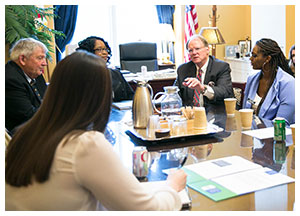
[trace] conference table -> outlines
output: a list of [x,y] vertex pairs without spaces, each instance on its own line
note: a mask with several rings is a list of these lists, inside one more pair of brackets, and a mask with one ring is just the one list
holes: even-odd
[[[153,158],[149,173],[147,177],[147,181],[158,181],[165,180],[168,176],[161,170],[178,166],[183,160],[170,160],[171,156],[177,153],[186,154],[187,158],[184,165],[235,155],[269,168],[288,176],[295,178],[295,145],[292,145],[291,135],[287,135],[287,148],[279,150],[274,147],[273,138],[269,138],[261,140],[244,134],[241,129],[240,116],[237,110],[234,117],[227,118],[224,106],[212,106],[206,107],[207,121],[213,123],[224,130],[221,132],[202,136],[198,136],[194,139],[181,140],[159,144],[146,144],[148,150],[151,154]],[[294,209],[295,197],[295,183],[289,183],[261,190],[221,201],[216,202],[210,199],[198,192],[188,187],[189,194],[192,200],[192,204],[189,210],[196,211],[252,211],[269,210],[276,211],[280,210],[287,211],[291,211]],[[125,167],[132,171],[132,152],[136,146],[144,144],[128,135],[128,131],[134,130],[132,124],[132,114],[131,110],[119,110],[112,108],[106,136],[123,162]],[[252,123],[252,130],[260,128],[273,127],[271,121],[265,119],[261,119],[255,116]],[[278,161],[278,155],[282,156]]]

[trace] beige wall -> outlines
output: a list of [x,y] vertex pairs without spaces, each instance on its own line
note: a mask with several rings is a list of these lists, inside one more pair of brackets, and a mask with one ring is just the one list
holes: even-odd
[[[220,30],[226,43],[227,44],[217,45],[216,48],[216,57],[220,59],[224,58],[225,53],[224,49],[226,45],[234,45],[238,44],[238,40],[245,40],[248,35],[249,39],[251,36],[251,6],[247,5],[217,5],[217,16],[218,17],[216,25]],[[198,33],[202,27],[208,26],[209,19],[209,15],[212,16],[212,5],[198,5],[197,10],[199,24],[199,28]]]
[[[53,35],[52,37],[52,42],[50,44],[52,45],[54,52],[55,53],[50,53],[50,54],[52,58],[52,62],[48,61],[48,65],[47,70],[48,70],[44,77],[45,77],[46,82],[49,82],[54,69],[56,65],[56,61],[55,46],[54,48],[55,44],[55,39]],[[47,26],[52,29],[54,29],[54,19],[47,19]],[[52,7],[54,6],[52,5],[45,5],[45,8]]]
[[286,8],[286,56],[288,59],[289,55],[289,50],[291,46],[295,44],[295,5],[287,5]]
[[[216,26],[220,29],[226,44],[218,45],[216,47],[216,57],[220,59],[224,59],[225,53],[225,45],[237,45],[239,40],[245,40],[247,36],[251,38],[251,6],[247,5],[217,5],[217,17],[218,17]],[[209,22],[210,20],[209,16],[212,16],[212,5],[197,5],[196,7],[197,11],[199,28],[196,31],[198,34],[201,28],[201,27],[205,27],[209,26]],[[175,23],[175,32],[176,30],[176,26],[181,25],[183,26],[182,37],[182,44],[184,40],[184,10],[185,6],[183,4],[181,7],[181,14],[182,18],[181,23]],[[182,45],[182,52],[184,48],[184,44]],[[175,62],[180,65],[183,61],[183,59],[181,63]]]
[[[225,40],[226,44],[221,45],[217,45],[216,50],[216,57],[220,59],[224,59],[225,54],[224,47],[227,45],[237,45],[239,40],[245,40],[248,36],[251,40],[251,5],[217,5],[217,15],[219,18],[216,25],[220,30]],[[286,54],[287,58],[290,47],[295,43],[295,5],[287,5],[286,8]],[[196,33],[199,33],[201,27],[209,26],[209,15],[212,16],[212,5],[196,5],[199,27]],[[181,12],[183,19],[180,24],[175,23],[175,32],[176,30],[176,25],[184,25],[184,5],[182,5]],[[184,31],[181,33],[183,34],[182,38],[184,39]],[[252,46],[254,45],[255,41],[252,41]],[[181,28],[184,29],[184,27]]]

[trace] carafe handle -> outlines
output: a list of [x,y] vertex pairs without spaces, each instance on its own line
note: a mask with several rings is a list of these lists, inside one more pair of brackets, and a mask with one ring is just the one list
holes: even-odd
[[154,96],[153,101],[154,102],[152,102],[154,110],[158,113],[161,114],[162,112],[157,109],[155,103],[155,99],[156,101],[157,96],[161,95],[165,95],[165,92],[159,92]]
[[150,95],[152,101],[153,95],[153,90],[150,84],[149,85],[148,82],[146,86],[150,89]]
[[150,98],[152,105],[153,109],[156,110],[157,110],[154,104],[153,103],[153,99],[152,101],[153,97],[153,90],[150,84],[147,83],[146,87],[147,85],[147,87],[150,91]]

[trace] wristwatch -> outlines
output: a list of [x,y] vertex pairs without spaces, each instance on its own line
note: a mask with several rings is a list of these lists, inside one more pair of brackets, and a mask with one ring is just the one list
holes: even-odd
[[204,94],[206,93],[207,89],[207,88],[208,87],[204,86],[204,90],[200,92],[202,93],[201,94],[205,95]]

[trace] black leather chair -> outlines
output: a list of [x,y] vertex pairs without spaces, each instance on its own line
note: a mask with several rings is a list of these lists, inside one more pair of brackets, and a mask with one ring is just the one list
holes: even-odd
[[127,70],[134,73],[142,71],[141,70],[141,66],[147,66],[147,70],[150,71],[154,71],[158,70],[157,54],[157,50],[156,43],[144,42],[130,42],[132,43],[121,44],[119,45],[121,70]]

